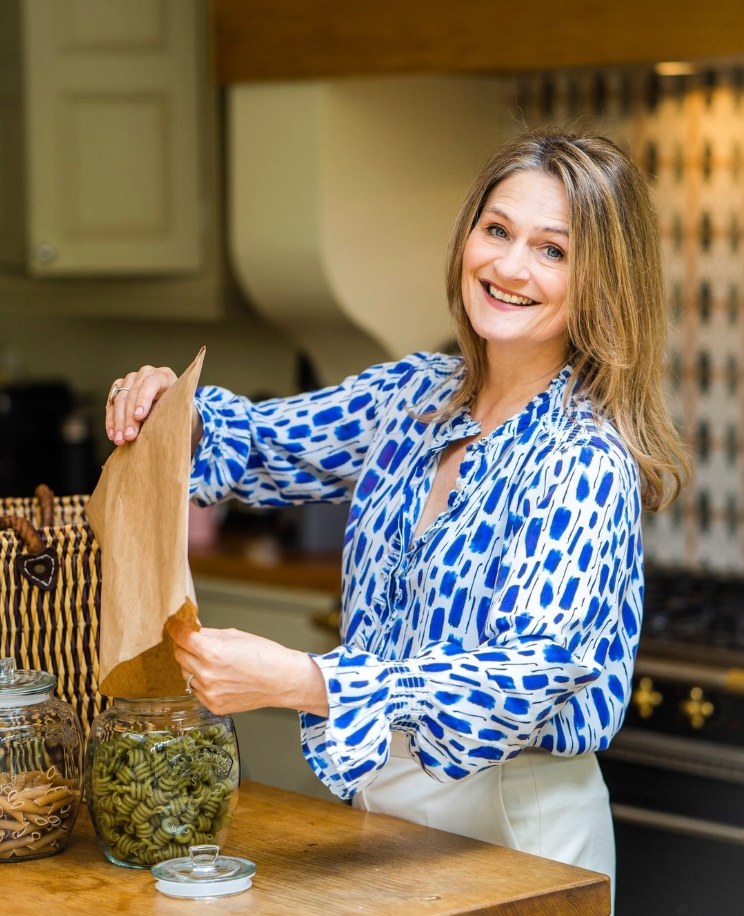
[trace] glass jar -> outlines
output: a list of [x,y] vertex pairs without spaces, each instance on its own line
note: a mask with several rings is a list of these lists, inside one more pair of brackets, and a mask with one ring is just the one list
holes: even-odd
[[86,773],[86,798],[96,835],[108,860],[119,866],[147,868],[164,860],[184,855],[190,846],[204,844],[223,846],[236,801],[240,768],[237,742],[231,718],[212,714],[192,696],[149,699],[114,699],[113,705],[94,720],[89,738]]
[[50,856],[62,851],[67,844],[79,810],[83,779],[83,736],[79,719],[71,706],[52,695],[56,682],[56,676],[43,671],[17,670],[13,658],[2,658],[0,662],[0,863],[26,861]]

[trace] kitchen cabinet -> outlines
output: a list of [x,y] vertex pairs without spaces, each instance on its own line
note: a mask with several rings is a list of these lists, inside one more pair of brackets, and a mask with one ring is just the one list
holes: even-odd
[[128,0],[127,4],[88,0],[3,0],[0,9],[0,293],[4,300],[23,295],[26,302],[46,304],[64,314],[99,314],[104,298],[109,313],[138,317],[216,317],[222,280],[218,241],[217,122],[215,99],[208,73],[208,10],[200,0]]
[[[245,630],[300,650],[319,653],[328,651],[338,645],[340,640],[331,623],[338,603],[337,594],[301,588],[287,588],[208,576],[196,576],[195,584],[200,620],[204,626]],[[242,773],[245,777],[270,785],[321,798],[335,799],[315,776],[303,757],[300,746],[300,727],[296,711],[283,709],[264,709],[233,715],[239,743]]]

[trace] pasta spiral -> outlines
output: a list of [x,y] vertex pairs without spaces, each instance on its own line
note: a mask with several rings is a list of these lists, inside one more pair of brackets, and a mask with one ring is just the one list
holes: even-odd
[[182,732],[157,730],[140,733],[123,731],[90,741],[87,783],[88,805],[98,838],[108,858],[120,865],[147,867],[174,856],[182,856],[190,845],[206,843],[221,845],[232,814],[239,780],[238,750],[232,728],[224,724],[214,724]]

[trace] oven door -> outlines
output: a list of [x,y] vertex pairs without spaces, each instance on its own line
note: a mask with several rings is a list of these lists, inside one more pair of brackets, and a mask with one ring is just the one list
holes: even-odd
[[598,756],[611,796],[617,848],[616,916],[742,916],[744,912],[744,750],[700,740],[646,732],[626,727],[617,735],[611,748]]

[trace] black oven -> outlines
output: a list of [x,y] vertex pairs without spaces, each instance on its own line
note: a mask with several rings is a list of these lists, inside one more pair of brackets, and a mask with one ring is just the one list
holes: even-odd
[[742,916],[744,912],[744,580],[688,574],[676,570],[648,574],[644,624],[631,704],[623,726],[610,748],[598,756],[612,799],[617,848],[616,916]]

